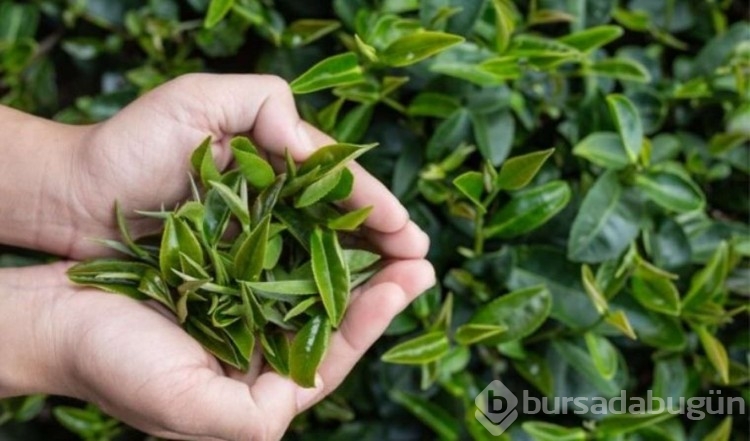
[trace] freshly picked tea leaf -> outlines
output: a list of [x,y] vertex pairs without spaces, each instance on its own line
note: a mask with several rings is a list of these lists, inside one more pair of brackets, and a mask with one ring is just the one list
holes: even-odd
[[[221,172],[213,161],[210,139],[205,140],[192,155],[191,160],[197,179],[193,181],[194,198],[171,211],[142,214],[163,221],[163,227],[158,247],[143,245],[130,236],[123,211],[116,204],[116,215],[123,242],[107,241],[103,244],[127,254],[131,260],[100,259],[75,265],[67,273],[73,282],[129,296],[138,300],[155,300],[174,313],[185,330],[221,361],[241,370],[247,370],[254,349],[260,347],[269,366],[306,387],[313,386],[316,371],[327,349],[332,329],[340,325],[346,313],[351,289],[363,283],[376,272],[379,256],[366,250],[342,248],[341,234],[355,234],[373,207],[343,213],[333,202],[348,198],[353,186],[354,176],[345,166],[375,145],[337,144],[321,148],[300,166],[288,157],[285,173],[277,174],[248,138],[237,137],[230,142],[237,169]],[[297,334],[290,340],[286,333],[291,331]]]

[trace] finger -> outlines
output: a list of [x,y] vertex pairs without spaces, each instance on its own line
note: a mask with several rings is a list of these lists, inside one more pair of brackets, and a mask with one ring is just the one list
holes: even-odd
[[425,257],[429,250],[430,240],[428,235],[411,220],[400,230],[393,233],[384,233],[379,231],[371,230],[365,234],[370,243],[382,254],[388,257],[402,259],[420,259]]
[[343,322],[338,331],[333,334],[329,349],[318,372],[323,381],[325,393],[329,393],[339,385],[366,351],[382,334],[395,316],[405,308],[415,297],[429,288],[435,283],[434,271],[429,262],[420,260],[394,262],[374,277],[361,291],[359,295],[355,295]]
[[[354,186],[352,196],[341,204],[346,210],[353,210],[367,206],[374,206],[367,220],[365,225],[374,230],[388,233],[399,231],[407,224],[409,217],[407,210],[389,190],[377,179],[356,163],[352,163],[349,167],[354,176]],[[304,122],[302,124],[315,146],[321,146],[335,143],[333,139],[308,123]]]
[[[289,84],[281,78],[272,75],[228,74],[201,74],[184,75],[168,83],[161,92],[177,96],[180,106],[175,106],[180,119],[195,120],[196,115],[204,115],[206,128],[218,137],[226,139],[239,133],[250,133],[255,142],[261,147],[275,154],[283,155],[287,148],[295,160],[302,160],[311,154],[314,147],[307,133],[303,128]],[[179,98],[187,93],[198,94],[202,99],[189,101]]]

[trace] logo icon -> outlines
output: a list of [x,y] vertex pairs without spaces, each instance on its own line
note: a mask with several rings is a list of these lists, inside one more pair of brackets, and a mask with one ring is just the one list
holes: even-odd
[[518,399],[500,380],[494,380],[475,398],[475,403],[477,407],[475,411],[475,418],[494,436],[499,436],[517,419],[518,415],[516,408],[518,404]]

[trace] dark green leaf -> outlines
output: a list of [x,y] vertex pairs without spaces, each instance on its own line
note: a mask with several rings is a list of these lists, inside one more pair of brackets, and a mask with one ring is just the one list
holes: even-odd
[[235,277],[240,280],[249,282],[256,281],[262,272],[268,240],[270,225],[270,216],[267,215],[252,231],[245,239],[240,246],[234,258]]
[[493,325],[506,328],[506,330],[495,337],[483,342],[489,344],[496,344],[516,340],[528,336],[541,326],[550,314],[552,300],[549,292],[544,286],[536,286],[512,292],[502,296],[479,308],[467,323],[477,325]]
[[357,83],[364,81],[363,69],[359,66],[357,56],[352,52],[348,52],[341,54],[329,57],[316,64],[293,81],[290,85],[294,94],[304,94],[328,88]]
[[316,228],[310,239],[310,246],[313,274],[326,311],[334,327],[338,327],[342,320],[349,300],[350,282],[350,274],[335,232]]
[[381,359],[386,362],[400,364],[423,364],[438,360],[447,354],[449,349],[449,341],[444,331],[432,331],[398,344],[390,349],[382,355]]
[[440,32],[426,31],[406,35],[393,42],[381,52],[377,55],[380,61],[390,66],[398,67],[410,65],[443,51],[452,46],[464,41],[464,38],[456,35]]
[[331,326],[329,321],[323,316],[315,316],[309,320],[294,338],[291,345],[289,361],[291,378],[301,386],[310,388],[315,386],[315,378],[317,370],[327,350],[329,344],[331,332]]
[[631,160],[619,135],[612,132],[595,132],[585,138],[574,147],[573,153],[586,159],[596,165],[610,169],[619,170],[631,165]]
[[640,218],[639,205],[633,200],[632,196],[623,189],[619,182],[616,174],[609,172],[601,176],[585,197],[572,226],[568,246],[568,255],[571,260],[582,262],[596,263],[615,258],[621,254],[638,234]]
[[496,181],[498,188],[505,190],[518,190],[529,184],[539,171],[548,158],[552,155],[554,149],[535,152],[511,158],[504,162],[498,174]]
[[515,237],[530,232],[544,224],[562,210],[570,200],[571,194],[569,185],[562,181],[553,181],[543,185],[523,190],[513,195],[511,201],[494,214],[485,228],[484,233],[486,237],[497,237],[504,238]]

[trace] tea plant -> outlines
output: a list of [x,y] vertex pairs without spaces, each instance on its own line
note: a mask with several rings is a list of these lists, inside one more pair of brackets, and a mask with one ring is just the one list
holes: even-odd
[[[475,398],[491,380],[500,379],[516,396],[612,398],[624,391],[628,396],[668,398],[722,396],[750,400],[748,354],[750,170],[749,13],[746,2],[727,0],[531,0],[336,0],[329,2],[234,0],[149,1],[136,5],[127,1],[72,1],[0,2],[0,47],[4,48],[0,71],[5,102],[74,123],[105,119],[134,97],[183,72],[202,70],[276,73],[291,81],[303,117],[342,142],[378,142],[381,146],[357,159],[390,187],[432,239],[431,257],[441,282],[394,320],[385,337],[337,392],[294,422],[289,439],[497,439],[714,440],[747,439],[746,415],[705,415],[699,421],[665,411],[632,415],[523,414],[500,438],[492,437],[475,417]],[[6,418],[30,419],[43,405],[38,398],[4,404]],[[32,430],[38,423],[7,425]],[[70,81],[78,75],[91,81]]]

